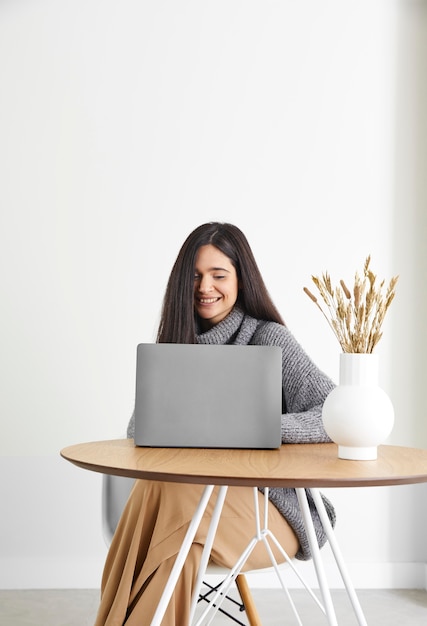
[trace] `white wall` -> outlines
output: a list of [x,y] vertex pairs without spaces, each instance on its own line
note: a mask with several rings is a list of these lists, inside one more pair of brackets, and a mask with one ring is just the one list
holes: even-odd
[[[427,146],[417,130],[426,125],[426,4],[394,0],[216,1],[161,1],[39,0],[16,2],[4,0],[0,6],[0,238],[2,302],[0,485],[2,506],[0,521],[0,587],[98,587],[106,550],[101,535],[100,502],[101,477],[73,467],[58,457],[60,448],[77,442],[122,436],[133,406],[136,343],[153,340],[166,279],[183,238],[198,224],[211,220],[233,221],[247,233],[273,297],[294,334],[323,369],[337,378],[339,347],[318,312],[302,291],[312,274],[328,269],[334,277],[351,279],[369,252],[379,277],[401,274],[397,298],[389,315],[381,348],[383,385],[395,403],[396,425],[391,442],[427,447],[427,431],[422,402],[421,348],[426,344],[425,317],[425,190],[421,184]],[[427,519],[425,486],[328,492],[338,508],[337,533],[357,586],[424,586],[427,549],[421,531]]]

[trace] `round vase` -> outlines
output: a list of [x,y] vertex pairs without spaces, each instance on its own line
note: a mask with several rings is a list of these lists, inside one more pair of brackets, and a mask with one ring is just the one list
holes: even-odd
[[358,460],[375,460],[377,456],[377,446],[384,442],[392,430],[394,422],[394,409],[390,399],[383,389],[378,386],[379,370],[379,360],[378,355],[370,353],[340,353],[339,383],[326,398],[322,411],[322,417],[325,430],[334,443],[338,443],[338,457],[343,459]]

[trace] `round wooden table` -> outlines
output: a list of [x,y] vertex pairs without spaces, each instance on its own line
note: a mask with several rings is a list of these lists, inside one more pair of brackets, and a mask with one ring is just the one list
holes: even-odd
[[[133,478],[206,485],[151,625],[159,626],[197,529],[215,485],[221,486],[217,499],[211,526],[202,559],[201,571],[196,588],[197,592],[209,557],[227,486],[252,486],[256,492],[258,487],[290,487],[296,490],[324,603],[323,609],[331,626],[337,626],[336,617],[324,571],[306,495],[306,489],[310,489],[357,619],[360,626],[366,626],[366,621],[348,573],[318,489],[329,487],[356,487],[398,485],[427,482],[427,450],[395,446],[379,446],[377,461],[354,461],[339,459],[336,444],[287,444],[276,450],[197,449],[189,448],[153,448],[135,447],[131,439],[119,439],[78,444],[62,449],[61,456],[77,466],[92,471]],[[240,570],[230,572],[230,580],[234,579]],[[266,527],[257,533],[270,532]]]

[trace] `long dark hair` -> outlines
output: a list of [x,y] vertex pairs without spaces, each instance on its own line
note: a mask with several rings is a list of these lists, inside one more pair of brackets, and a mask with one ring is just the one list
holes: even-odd
[[194,277],[196,256],[200,246],[212,244],[229,258],[236,270],[240,286],[237,303],[244,312],[257,319],[284,323],[268,292],[248,242],[241,230],[232,224],[215,222],[200,225],[187,237],[180,250],[171,272],[164,297],[161,318],[156,341],[163,343],[196,343],[196,322],[194,308]]

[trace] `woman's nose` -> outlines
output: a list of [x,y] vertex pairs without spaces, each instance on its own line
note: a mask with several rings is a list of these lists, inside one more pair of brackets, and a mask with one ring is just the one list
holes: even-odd
[[213,290],[211,289],[213,288],[211,279],[208,277],[204,277],[200,279],[199,288],[199,292],[204,293],[208,293]]

